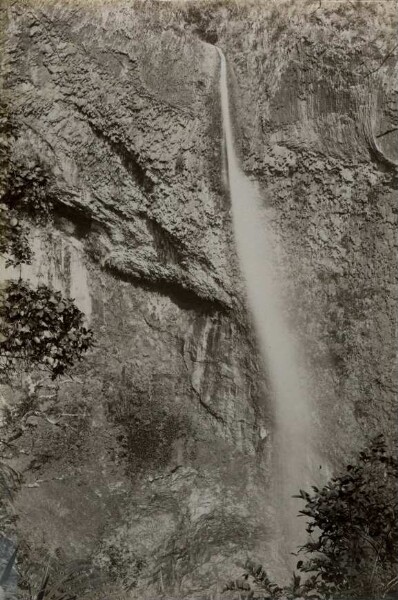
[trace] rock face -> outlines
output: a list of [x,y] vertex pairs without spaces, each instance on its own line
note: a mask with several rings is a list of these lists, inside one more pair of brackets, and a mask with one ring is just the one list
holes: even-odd
[[71,375],[57,384],[45,381],[34,394],[35,410],[27,413],[10,463],[25,476],[15,501],[18,534],[30,561],[39,564],[45,552],[58,566],[86,564],[91,598],[209,598],[218,593],[248,552],[258,557],[275,576],[281,573],[272,508],[272,419],[266,384],[247,317],[234,247],[228,197],[223,184],[217,53],[208,41],[220,44],[230,63],[237,135],[245,171],[260,182],[266,215],[274,224],[281,246],[281,266],[286,276],[286,295],[292,298],[290,318],[299,332],[320,406],[317,417],[327,459],[338,462],[374,432],[383,431],[392,436],[394,327],[396,290],[393,188],[396,116],[391,73],[394,60],[392,19],[387,1],[370,7],[299,2],[266,8],[255,5],[232,9],[220,4],[207,11],[159,4],[81,6],[56,2],[28,7],[10,2],[4,52],[4,83],[15,127],[11,159],[24,163],[39,162],[51,175],[56,201],[54,223],[35,233],[36,263],[23,275],[36,281],[44,279],[78,300],[96,334],[96,347]]
[[[395,19],[390,2],[367,8],[330,2],[326,8],[315,3],[298,2],[288,8],[267,10],[257,5],[248,10],[248,19],[232,18],[226,29],[215,22],[212,27],[220,30],[222,43],[233,65],[238,93],[237,114],[245,171],[261,182],[265,211],[279,237],[289,282],[286,293],[291,299],[291,319],[300,332],[305,349],[325,435],[334,441],[326,446],[329,459],[338,459],[370,433],[381,430],[394,434],[391,424],[397,377],[395,358],[397,284],[396,261],[396,169],[398,165],[396,92]],[[375,31],[376,39],[370,38],[369,31]]]

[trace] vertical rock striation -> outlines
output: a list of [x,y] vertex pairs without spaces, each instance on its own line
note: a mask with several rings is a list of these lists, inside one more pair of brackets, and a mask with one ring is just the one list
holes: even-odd
[[394,439],[394,405],[396,394],[396,315],[397,293],[396,248],[396,170],[398,166],[396,92],[396,17],[392,3],[387,1],[375,4],[296,2],[266,7],[254,4],[246,8],[246,19],[239,13],[230,15],[228,27],[223,26],[225,16],[215,12],[211,27],[217,34],[233,68],[236,93],[236,121],[246,173],[260,182],[264,200],[264,213],[278,236],[282,278],[286,285],[286,296],[290,304],[290,320],[299,331],[319,408],[323,448],[331,461],[338,460],[366,438],[381,430]]

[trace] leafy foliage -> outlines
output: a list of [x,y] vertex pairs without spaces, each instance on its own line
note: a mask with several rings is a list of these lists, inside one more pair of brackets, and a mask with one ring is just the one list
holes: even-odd
[[50,220],[53,208],[53,200],[50,179],[43,168],[36,159],[30,162],[24,161],[11,161],[11,144],[15,127],[4,99],[0,99],[0,232],[1,236],[0,247],[0,253],[8,255],[7,266],[30,262],[32,256],[27,239],[27,230],[21,221],[21,215],[38,224],[43,224]]
[[53,199],[51,189],[50,179],[41,165],[35,160],[31,162],[11,161],[11,148],[14,126],[6,104],[0,100],[0,236],[0,254],[7,256],[6,266],[17,266],[24,263],[29,265],[33,256],[28,242],[27,227],[22,221],[22,217],[42,226],[51,219],[53,208]]
[[1,199],[2,203],[9,207],[28,217],[36,223],[40,224],[44,224],[51,219],[53,207],[53,198],[50,192],[51,186],[49,177],[38,162],[27,163],[19,162],[15,162],[9,165],[7,185]]
[[0,229],[1,233],[0,244],[0,254],[7,255],[6,262],[6,266],[17,266],[24,263],[29,265],[33,256],[28,241],[27,230],[20,220],[16,211],[8,209],[6,205],[0,203]]
[[398,461],[388,453],[383,436],[379,434],[368,447],[361,452],[355,464],[348,465],[344,473],[331,479],[322,489],[314,487],[312,495],[302,490],[297,497],[306,501],[306,507],[299,513],[307,518],[308,542],[298,550],[306,556],[306,560],[299,560],[297,564],[298,573],[294,573],[290,585],[281,587],[271,581],[261,564],[248,560],[243,577],[228,584],[225,589],[238,590],[242,598],[278,600],[304,599],[321,600],[375,600],[381,598],[391,598],[398,584],[397,570],[398,562]]
[[51,219],[53,208],[52,196],[49,192],[50,187],[49,178],[45,173],[41,166],[36,163],[27,166],[21,163],[17,164],[6,164],[6,157],[1,157],[0,151],[0,166],[2,173],[0,184],[0,230],[1,234],[0,247],[0,254],[7,255],[6,266],[17,266],[24,263],[30,265],[32,254],[28,241],[28,233],[27,226],[22,221],[22,217],[40,225],[44,225]]
[[[84,326],[84,316],[71,300],[43,285],[34,290],[26,283],[20,280],[5,283],[0,292],[0,379],[10,379],[17,369],[43,368],[49,371],[53,379],[62,374],[93,345],[93,333]],[[30,264],[33,256],[28,239],[28,224],[45,225],[52,219],[55,189],[48,175],[38,161],[11,161],[11,149],[15,130],[6,102],[0,97],[0,254],[5,257],[6,267]],[[26,600],[76,600],[77,596],[68,592],[74,574],[50,573],[48,566],[41,578],[32,586],[30,580],[25,582]],[[7,537],[15,521],[15,515],[12,509],[12,494],[21,482],[18,474],[5,464],[0,461],[0,517],[1,533]],[[16,557],[15,550],[0,578],[0,598],[9,597],[12,571]],[[13,412],[18,424],[26,408],[24,402]],[[29,404],[34,396],[30,395],[25,397]],[[13,439],[22,433],[17,432]],[[2,440],[2,444],[10,445]]]
[[10,146],[10,138],[12,127],[11,121],[7,105],[4,101],[4,98],[0,98],[0,197],[2,197],[7,186],[9,166]]
[[[83,315],[71,300],[63,299],[59,292],[55,292],[43,285],[33,291],[28,284],[19,281],[15,283],[9,282],[1,294],[0,316],[2,320],[0,327],[0,373],[4,375],[11,372],[18,364],[26,367],[37,366],[46,367],[54,378],[64,373],[92,344],[92,332],[83,326]],[[33,255],[29,245],[27,225],[23,223],[22,217],[42,226],[52,218],[53,202],[49,177],[38,163],[10,163],[8,155],[12,130],[4,105],[0,105],[0,165],[1,169],[0,188],[0,229],[1,233],[0,254],[6,255],[6,266],[17,266],[23,264],[30,264]]]
[[[71,300],[62,297],[61,293],[42,285],[35,289],[21,280],[3,282],[0,294],[0,382],[12,380],[17,371],[25,371],[34,368],[43,368],[49,371],[53,379],[62,374],[93,345],[93,333],[84,326],[84,316]],[[13,126],[5,103],[0,98],[0,254],[5,256],[7,267],[31,263],[33,254],[28,241],[28,224],[45,225],[51,220],[53,209],[53,189],[48,176],[38,162],[10,162],[13,133]],[[21,482],[18,474],[5,464],[0,461],[0,520],[1,532],[6,538],[12,533],[16,517],[12,505],[12,494]],[[50,575],[47,569],[42,578],[32,589],[28,580],[26,588],[29,600],[74,600],[78,597],[65,590],[70,584],[70,575]],[[21,419],[26,411],[32,408],[32,402],[37,397],[29,393],[13,412],[7,411],[21,428],[2,443],[11,448],[9,442],[22,435]],[[0,579],[0,599],[10,592],[3,587],[11,584],[10,576],[16,556],[15,552]]]
[[353,465],[348,465],[344,474],[334,478],[322,489],[313,488],[314,494],[300,492],[300,497],[307,501],[306,508],[299,513],[309,518],[307,532],[311,535],[319,531],[317,539],[308,541],[300,551],[311,557],[297,565],[303,573],[316,573],[316,578],[312,583],[315,589],[320,590],[326,598],[360,598],[367,597],[371,594],[376,597],[392,577],[396,569],[398,558],[398,523],[397,519],[398,499],[398,461],[392,456],[388,454],[383,436],[379,435],[368,448],[360,453],[358,461]]
[[63,298],[60,292],[56,292],[43,285],[34,290],[26,283],[19,281],[9,283],[4,291],[0,309],[0,316],[1,320],[0,329],[3,339],[0,343],[0,354],[3,370],[14,368],[20,361],[25,366],[39,366],[49,369],[53,378],[62,374],[92,346],[93,342],[92,332],[84,326],[84,318],[81,312],[70,299]]

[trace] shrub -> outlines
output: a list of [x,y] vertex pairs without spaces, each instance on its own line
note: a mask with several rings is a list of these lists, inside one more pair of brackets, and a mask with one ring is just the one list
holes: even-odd
[[33,256],[28,242],[28,237],[27,230],[19,218],[18,213],[14,210],[10,210],[5,204],[0,204],[0,230],[1,234],[0,243],[0,255],[6,255],[6,266],[17,266],[24,263],[29,265]]
[[84,326],[84,315],[75,305],[72,300],[62,297],[61,292],[56,292],[43,285],[34,290],[26,283],[20,280],[16,282],[9,282],[2,294],[2,299],[0,309],[0,332],[2,336],[0,343],[0,359],[3,373],[21,364],[24,368],[33,367],[40,367],[49,370],[54,378],[64,373],[68,367],[72,366],[93,344],[93,336],[91,331]]
[[241,598],[280,600],[288,600],[296,598],[318,600],[375,600],[395,597],[390,595],[397,591],[398,541],[398,461],[388,452],[383,436],[379,435],[360,453],[356,462],[347,466],[342,474],[333,478],[321,490],[314,486],[312,495],[302,490],[297,497],[306,501],[306,505],[299,515],[307,517],[307,532],[310,538],[299,550],[306,558],[297,562],[298,573],[294,573],[290,586],[280,586],[271,581],[261,564],[248,560],[243,578],[230,582],[225,588],[229,590],[239,590]]
[[50,193],[51,186],[49,177],[41,165],[36,161],[29,164],[21,162],[14,162],[9,165],[7,183],[4,191],[2,195],[1,202],[9,208],[15,210],[39,224],[45,224],[51,219],[53,208],[53,199],[51,191]]
[[394,575],[398,560],[398,523],[397,519],[398,501],[398,461],[392,456],[388,454],[383,436],[379,434],[367,448],[361,452],[356,463],[347,466],[343,474],[334,478],[320,490],[313,488],[314,495],[301,491],[299,497],[305,499],[307,503],[305,507],[300,513],[308,518],[307,532],[311,535],[318,532],[315,540],[308,541],[299,551],[310,557],[297,565],[301,572],[313,574],[308,583],[308,588],[321,591],[325,598],[341,599],[354,598],[377,598],[382,594]]

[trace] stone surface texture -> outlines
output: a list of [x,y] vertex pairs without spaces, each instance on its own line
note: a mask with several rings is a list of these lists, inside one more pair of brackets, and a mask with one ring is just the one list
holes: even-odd
[[236,112],[245,171],[260,182],[264,200],[264,210],[280,241],[279,248],[287,273],[286,295],[290,304],[291,320],[299,331],[311,374],[321,420],[334,444],[328,444],[329,457],[338,459],[352,445],[378,429],[393,432],[391,425],[397,388],[396,339],[397,271],[396,267],[397,195],[396,169],[398,165],[397,106],[394,3],[387,2],[364,7],[357,3],[337,3],[294,2],[282,9],[275,5],[267,11],[260,5],[248,9],[248,19],[232,18],[226,29],[216,23],[235,75],[237,106]]
[[[396,107],[393,3],[285,2],[214,5],[209,9],[150,2],[70,3],[58,2],[8,2],[2,80],[15,126],[11,160],[40,163],[50,174],[56,200],[54,223],[32,232],[35,263],[22,274],[33,281],[45,281],[75,298],[95,332],[96,346],[68,377],[37,384],[31,400],[36,409],[25,413],[8,462],[24,476],[15,501],[17,535],[29,561],[39,565],[48,555],[56,566],[82,568],[91,600],[133,598],[216,599],[226,580],[238,576],[247,554],[258,558],[275,577],[284,572],[276,544],[272,488],[272,419],[267,382],[260,366],[235,252],[228,195],[222,177],[221,127],[218,86],[219,63],[213,42],[222,48],[228,60],[237,143],[245,172],[259,182],[266,216],[274,225],[290,319],[299,336],[319,409],[313,420],[328,464],[340,464],[371,435],[383,431],[393,439],[395,367],[396,251]],[[3,389],[3,404],[13,405],[21,397]]]

